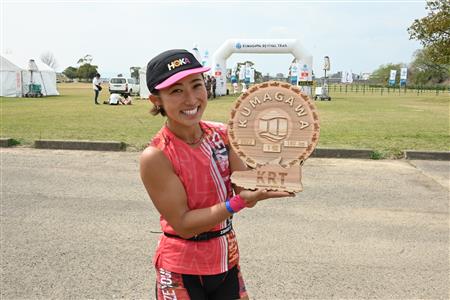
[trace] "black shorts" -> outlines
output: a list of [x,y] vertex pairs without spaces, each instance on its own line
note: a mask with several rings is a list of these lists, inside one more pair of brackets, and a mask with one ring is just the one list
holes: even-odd
[[215,275],[188,275],[171,272],[161,268],[157,269],[156,295],[156,299],[161,300],[165,300],[176,299],[181,300],[190,299],[201,300],[205,299],[226,300],[247,298],[247,294],[241,273],[238,264],[226,272]]

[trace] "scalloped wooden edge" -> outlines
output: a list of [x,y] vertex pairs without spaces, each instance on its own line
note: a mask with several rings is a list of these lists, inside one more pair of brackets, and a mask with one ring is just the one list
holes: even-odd
[[[245,99],[252,93],[260,89],[270,87],[280,87],[288,89],[299,95],[308,105],[312,113],[312,117],[314,121],[313,125],[316,132],[312,135],[311,144],[307,146],[306,153],[302,154],[288,163],[281,166],[286,167],[291,167],[295,165],[303,165],[304,161],[311,155],[318,143],[320,132],[319,116],[318,115],[317,109],[314,103],[308,95],[302,93],[301,89],[288,83],[276,81],[270,81],[252,86],[248,91],[243,93],[236,99],[235,104],[231,111],[228,123],[229,128],[228,133],[231,142],[233,141],[235,136],[233,126],[234,124],[233,119],[238,109]],[[238,143],[232,142],[230,144],[236,152],[246,164],[253,168],[256,168],[268,164],[264,162],[264,164],[257,162],[252,158],[247,155],[240,149]]]

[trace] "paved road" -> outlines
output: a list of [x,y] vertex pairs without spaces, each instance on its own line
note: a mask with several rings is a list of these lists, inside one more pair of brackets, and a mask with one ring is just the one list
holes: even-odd
[[[449,162],[425,161],[382,161],[335,159],[308,159],[303,172],[305,191],[293,199],[265,201],[238,214],[235,219],[242,257],[241,266],[251,299],[361,299],[365,298],[392,299],[449,299]],[[41,298],[72,299],[153,298],[154,277],[151,260],[159,232],[158,216],[147,196],[138,176],[138,153],[106,153],[77,151],[17,149],[1,149],[2,177],[1,188],[1,260],[2,272],[1,299]]]

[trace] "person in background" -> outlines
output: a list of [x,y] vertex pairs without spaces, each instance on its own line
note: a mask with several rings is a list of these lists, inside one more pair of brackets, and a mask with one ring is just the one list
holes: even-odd
[[242,88],[241,92],[243,93],[247,92],[247,86],[245,82],[242,82]]
[[238,83],[236,82],[234,82],[232,83],[233,87],[233,95],[236,95],[238,92]]
[[109,98],[109,101],[106,103],[104,104],[116,105],[120,105],[123,100],[123,99],[120,94],[114,93],[112,93]]
[[233,95],[237,94],[238,92],[238,87],[237,76],[234,74],[232,74],[231,77],[231,81],[233,89]]
[[131,95],[127,94],[125,94],[121,99],[120,103],[124,105],[131,105],[132,103],[132,99]]
[[216,97],[216,81],[217,83],[215,76],[212,76],[211,78],[211,82],[212,96],[214,100]]
[[95,97],[94,100],[95,104],[101,104],[98,101],[98,97],[101,90],[102,90],[100,78],[100,74],[98,72],[93,79],[92,81],[94,93],[95,93]]
[[293,196],[289,193],[261,190],[244,190],[232,184],[230,178],[233,171],[244,170],[248,168],[229,144],[226,124],[204,121],[202,117],[208,102],[203,73],[209,71],[209,67],[203,67],[188,50],[175,49],[163,52],[148,62],[146,75],[147,85],[151,94],[149,98],[153,105],[152,114],[166,116],[167,120],[159,132],[155,135],[141,155],[140,162],[140,172],[141,178],[150,198],[160,215],[159,219],[162,231],[153,261],[156,271],[156,299],[248,299],[246,290],[239,264],[239,251],[235,232],[232,226],[232,216],[247,207],[254,207],[258,201],[271,198]]
[[207,93],[207,99],[210,99],[211,97],[211,76],[209,75],[207,75],[205,79],[205,86]]

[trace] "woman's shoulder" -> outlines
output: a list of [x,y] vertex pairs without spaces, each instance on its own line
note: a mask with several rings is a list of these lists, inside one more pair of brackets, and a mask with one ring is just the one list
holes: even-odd
[[146,147],[141,154],[141,162],[142,160],[143,159],[151,162],[154,160],[158,159],[162,156],[164,155],[162,150],[156,147],[149,145],[151,146]]
[[148,146],[152,146],[159,149],[164,150],[166,147],[170,139],[170,132],[167,132],[166,128],[164,127],[163,127],[155,134],[148,144]]
[[148,146],[147,148],[142,151],[140,158],[140,163],[141,167],[143,166],[150,167],[153,169],[158,169],[167,165],[170,168],[170,164],[167,158],[161,149],[157,148],[153,146]]

